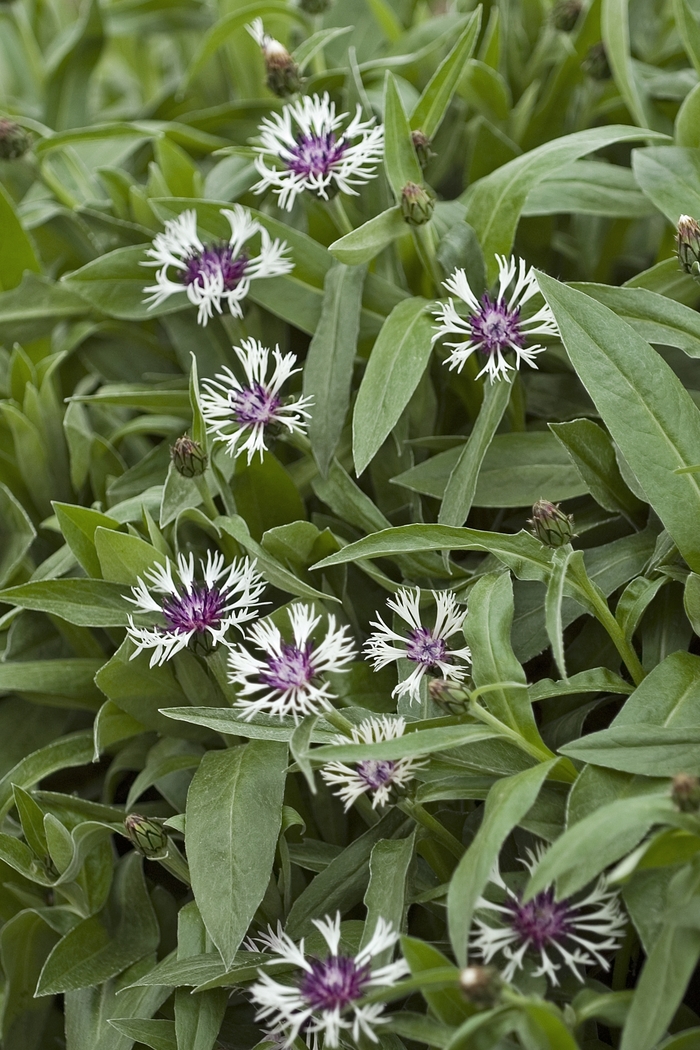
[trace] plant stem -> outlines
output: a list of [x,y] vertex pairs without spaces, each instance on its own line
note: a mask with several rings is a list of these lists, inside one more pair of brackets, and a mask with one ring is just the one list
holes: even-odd
[[204,476],[197,476],[194,480],[199,492],[202,497],[204,508],[208,516],[213,520],[221,515],[215,504]]
[[[469,713],[482,722],[493,727],[500,735],[509,739],[519,748],[533,757],[539,762],[549,761],[557,756],[544,745],[540,746],[529,741],[519,733],[502,722],[484,707],[472,700],[469,705]],[[577,777],[576,771],[572,764],[566,759],[560,759],[556,778],[567,783],[573,783]]]
[[333,219],[338,230],[342,236],[353,232],[354,228],[351,223],[348,217],[344,206],[339,194],[336,194],[330,201],[330,209]]
[[167,870],[179,880],[188,886],[192,885],[188,865],[173,841],[169,837],[168,844],[168,852],[167,856],[157,861]]
[[351,737],[353,724],[347,719],[335,708],[331,708],[323,711],[322,717],[341,733],[345,736]]
[[607,632],[626,666],[635,685],[639,685],[646,678],[646,673],[637,655],[610,609],[607,602],[598,589],[590,580],[585,570],[572,561],[570,565],[571,575],[587,600],[592,612]]
[[407,815],[411,817],[428,831],[433,836],[459,861],[465,853],[465,847],[434,817],[424,808],[422,804],[405,799],[398,803],[398,808]]
[[435,238],[432,223],[430,222],[423,226],[412,227],[413,238],[416,249],[424,269],[438,293],[443,280],[443,275],[438,263],[435,252],[436,252]]

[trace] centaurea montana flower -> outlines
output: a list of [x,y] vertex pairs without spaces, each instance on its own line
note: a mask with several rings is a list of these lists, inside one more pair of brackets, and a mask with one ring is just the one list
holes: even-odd
[[375,176],[377,164],[383,156],[383,127],[375,125],[375,119],[363,120],[360,105],[352,119],[346,114],[336,115],[335,106],[326,92],[322,97],[316,95],[303,97],[292,104],[284,106],[282,112],[263,119],[260,128],[260,145],[254,147],[257,153],[256,167],[262,179],[252,189],[260,194],[270,188],[278,195],[279,207],[291,210],[298,195],[307,190],[324,199],[328,199],[338,191],[357,196],[355,186],[364,184]]
[[466,664],[471,660],[468,646],[449,650],[447,640],[461,631],[467,611],[458,607],[454,594],[449,591],[432,591],[437,607],[434,626],[430,628],[423,625],[420,612],[420,591],[400,588],[393,599],[387,599],[387,605],[411,628],[405,636],[388,627],[381,616],[370,624],[375,629],[366,642],[364,651],[376,671],[395,661],[406,659],[416,665],[410,674],[399,682],[391,695],[401,697],[407,693],[411,701],[418,702],[421,680],[428,671],[436,671],[447,681],[462,682],[468,669],[452,662],[456,660]]
[[[404,757],[395,759],[367,759],[357,762],[354,768],[340,762],[330,762],[320,770],[321,776],[327,783],[339,786],[340,790],[333,792],[344,802],[346,812],[362,794],[371,793],[373,797],[372,808],[389,803],[393,789],[401,789],[415,777],[417,771],[427,765],[427,760]],[[366,719],[352,727],[350,738],[338,735],[334,742],[341,745],[366,743],[370,744],[401,738],[404,734],[407,725],[403,718],[382,716]]]
[[327,627],[323,638],[316,644],[311,638],[321,619],[310,606],[294,603],[287,611],[294,641],[286,642],[277,626],[268,619],[256,622],[247,633],[245,642],[258,648],[264,655],[260,657],[253,655],[244,645],[231,646],[228,657],[229,681],[240,689],[235,705],[247,720],[262,712],[281,717],[291,715],[296,721],[308,714],[317,714],[332,707],[333,694],[330,683],[322,677],[327,673],[348,671],[347,665],[355,655],[354,644],[348,633],[348,626],[336,627],[335,617],[329,614]]
[[[533,335],[558,336],[558,328],[552,311],[546,303],[530,317],[521,318],[521,308],[540,291],[534,269],[528,269],[525,260],[496,255],[499,269],[498,290],[494,299],[486,292],[479,301],[474,294],[463,269],[457,269],[444,283],[445,288],[464,303],[468,309],[468,317],[463,317],[458,311],[451,297],[447,303],[436,303],[435,316],[439,323],[432,342],[443,336],[457,336],[459,341],[446,343],[453,351],[446,361],[450,368],[461,371],[468,358],[477,351],[486,357],[486,362],[478,375],[488,374],[491,380],[505,378],[509,372],[520,368],[521,362],[537,369],[535,359],[546,347],[528,342]],[[511,364],[505,356],[508,352],[514,354],[515,363]]]
[[269,1025],[271,1035],[284,1036],[284,1046],[289,1047],[300,1034],[309,1046],[335,1050],[340,1044],[341,1033],[348,1033],[356,1043],[363,1036],[375,1043],[379,1041],[374,1029],[386,1021],[383,1003],[363,1004],[362,999],[371,989],[392,987],[410,972],[403,958],[375,968],[372,961],[394,946],[400,937],[384,919],[378,919],[374,933],[366,945],[355,955],[343,954],[340,946],[341,930],[340,917],[338,913],[334,919],[327,917],[313,921],[328,946],[329,954],[322,959],[305,956],[303,938],[298,945],[279,926],[276,933],[272,929],[257,938],[261,946],[278,956],[268,964],[285,963],[299,971],[291,984],[282,984],[263,969],[259,970],[260,978],[249,990],[258,1009],[256,1019]]
[[[249,293],[251,280],[288,274],[295,266],[287,256],[287,243],[278,239],[272,240],[267,230],[242,206],[235,204],[232,209],[222,209],[221,213],[229,221],[231,233],[228,241],[204,243],[198,235],[196,210],[185,210],[175,219],[166,221],[164,232],[157,234],[146,254],[154,261],[143,265],[156,265],[155,284],[144,289],[151,309],[175,294],[185,293],[192,304],[198,306],[198,323],[205,326],[215,312],[222,313],[222,302],[226,302],[233,317],[243,317],[241,303]],[[245,246],[257,233],[260,237],[260,253],[252,256]],[[175,272],[174,278],[167,272],[172,268]]]
[[[533,976],[545,975],[556,986],[559,982],[558,972],[564,964],[580,982],[584,980],[580,967],[597,964],[605,970],[609,970],[609,962],[604,953],[613,952],[619,947],[626,924],[617,893],[609,888],[605,876],[601,876],[593,888],[587,892],[558,902],[552,887],[545,889],[526,902],[505,883],[496,865],[489,880],[506,895],[502,904],[482,897],[477,902],[477,913],[492,912],[500,925],[493,926],[475,918],[470,941],[471,948],[481,956],[486,963],[499,954],[507,961],[502,974],[505,981],[511,981],[524,964],[526,953],[540,956]],[[540,847],[536,854],[529,850],[527,858],[520,861],[531,873],[545,851]]]
[[[246,383],[241,383],[228,366],[211,380],[204,380],[201,398],[201,410],[207,429],[215,440],[225,444],[227,453],[235,458],[245,453],[249,464],[257,451],[262,459],[266,447],[266,434],[282,431],[304,433],[310,417],[308,410],[314,400],[310,397],[303,397],[286,404],[279,392],[290,376],[300,371],[295,366],[297,358],[293,353],[281,354],[277,346],[272,352],[253,338],[242,341],[242,346],[232,347],[245,373]],[[274,361],[274,367],[270,376],[271,356]]]
[[178,555],[175,570],[169,560],[163,566],[156,564],[144,573],[145,579],[138,577],[137,585],[131,588],[134,597],[127,597],[138,613],[156,615],[160,622],[150,626],[138,626],[130,615],[127,633],[136,646],[131,660],[144,650],[153,649],[149,666],[161,665],[187,646],[195,638],[211,646],[221,643],[232,626],[238,627],[257,617],[265,582],[247,557],[226,566],[223,555],[209,552],[206,561],[200,559],[203,582],[195,582],[194,556]]

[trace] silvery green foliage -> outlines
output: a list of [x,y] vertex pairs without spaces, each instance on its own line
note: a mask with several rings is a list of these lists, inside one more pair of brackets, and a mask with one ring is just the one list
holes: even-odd
[[12,2],[0,6],[0,599],[0,946],[2,1050],[251,1050],[255,1046],[396,1050],[688,1050],[700,1040],[697,913],[700,890],[700,418],[698,405],[700,205],[700,49],[695,8],[685,0],[648,5],[499,2],[476,8],[471,0],[268,0],[253,4]]

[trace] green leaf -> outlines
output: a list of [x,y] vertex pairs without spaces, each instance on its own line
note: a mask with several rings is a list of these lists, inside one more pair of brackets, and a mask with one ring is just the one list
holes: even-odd
[[633,156],[633,170],[640,188],[675,227],[681,214],[700,215],[700,160],[695,149],[668,146],[634,150]]
[[8,1048],[26,1046],[32,1034],[38,1030],[40,1035],[49,1004],[34,997],[37,981],[47,956],[56,943],[57,935],[37,913],[30,910],[24,910],[12,916],[4,923],[0,932],[0,957],[6,983],[2,1025],[3,1045]]
[[107,1021],[115,1030],[130,1040],[139,1042],[154,1050],[178,1050],[178,1045],[175,1034],[175,1023],[169,1020],[128,1018],[111,1018]]
[[34,583],[28,583],[0,591],[0,600],[21,608],[33,609],[56,615],[70,623],[82,626],[97,626],[101,627],[124,626],[128,625],[129,607],[123,596],[124,588],[116,584],[97,580],[69,578],[57,580],[46,580]]
[[122,859],[117,869],[108,904],[100,914],[83,920],[66,935],[54,948],[43,967],[36,990],[37,996],[50,995],[96,985],[121,972],[156,949],[159,939],[159,930],[142,871],[141,858],[133,851]]
[[314,398],[309,431],[309,436],[315,460],[322,475],[326,476],[343,428],[350,401],[351,385],[359,330],[362,293],[366,272],[364,267],[349,267],[337,262],[328,271],[325,278],[323,305],[318,326],[309,346],[305,363],[303,384],[304,394]]
[[385,248],[395,240],[408,234],[408,227],[403,217],[401,208],[397,205],[378,214],[356,229],[333,242],[328,251],[340,262],[349,266],[355,266],[370,262],[374,258]]
[[[680,302],[675,302],[666,294],[640,287],[618,287],[580,282],[571,285],[607,306],[630,325],[645,339],[652,344],[677,346],[692,358],[700,357],[700,318],[697,311]],[[679,267],[678,272],[683,274]]]
[[601,12],[601,28],[606,54],[617,86],[632,117],[641,128],[652,128],[659,131],[664,123],[647,98],[644,88],[638,78],[631,54],[628,0],[603,0]]
[[440,524],[454,526],[464,524],[472,507],[480,471],[485,457],[508,405],[511,393],[511,384],[507,381],[487,385],[480,411],[469,438],[462,448],[458,459],[451,472],[440,508],[438,520]]
[[[100,561],[95,548],[95,532],[98,527],[117,530],[122,526],[116,520],[94,509],[54,502],[53,507],[62,533],[77,560],[89,576],[99,579],[102,575]],[[78,408],[74,403],[71,408]]]
[[465,65],[472,56],[477,40],[481,23],[481,8],[477,8],[471,15],[454,46],[439,66],[424,89],[411,114],[410,125],[413,130],[421,130],[429,140],[435,136],[443,120],[455,91],[464,72]]
[[13,786],[18,786],[26,789],[32,787],[45,777],[61,770],[89,764],[93,757],[92,734],[91,730],[81,730],[62,737],[28,755],[11,768],[0,780],[0,818],[6,816],[13,804]]
[[102,697],[94,682],[95,675],[105,663],[105,659],[83,658],[6,661],[0,664],[0,693],[13,693],[40,694],[39,702],[47,702],[51,698],[64,699],[68,706],[82,707],[95,711],[100,705]]
[[[290,742],[297,729],[296,725],[291,719],[286,722],[276,717],[261,716],[251,721],[243,720],[242,713],[233,709],[197,707],[175,707],[162,709],[162,714],[171,719],[209,728],[224,735],[233,735],[247,738]],[[316,743],[327,743],[337,735],[337,731],[315,727],[311,735],[311,740]]]
[[548,424],[550,429],[568,451],[575,466],[592,496],[601,506],[610,511],[621,513],[633,524],[640,524],[640,515],[645,507],[629,489],[621,475],[611,440],[599,425],[588,419],[579,419],[568,422]]
[[603,767],[654,777],[674,776],[681,773],[700,775],[700,727],[682,727],[650,725],[641,723],[635,726],[619,726],[588,735],[582,739],[562,747],[560,752],[574,758]]
[[94,535],[96,553],[100,563],[101,574],[106,581],[132,586],[136,584],[139,577],[143,577],[146,571],[153,568],[156,564],[164,566],[168,560],[162,553],[138,537],[98,526]]
[[545,621],[548,636],[552,646],[553,655],[559,672],[565,680],[567,676],[565,662],[562,615],[562,605],[568,565],[573,550],[568,545],[554,550],[553,559],[553,569],[547,588],[545,599]]
[[391,73],[387,72],[385,82],[384,111],[384,127],[385,131],[384,156],[386,174],[396,199],[400,202],[403,189],[408,182],[423,185],[422,171],[411,139],[411,130],[395,80]]
[[544,275],[540,275],[540,286],[556,317],[567,352],[611,433],[651,503],[691,568],[700,568],[700,539],[693,524],[694,514],[700,514],[700,482],[694,474],[673,474],[676,468],[700,463],[700,413],[681,383],[659,355],[623,321],[606,308],[579,292],[564,286]]
[[469,930],[476,904],[488,881],[490,873],[506,838],[523,819],[534,804],[544,781],[556,762],[543,763],[510,777],[497,781],[488,794],[481,825],[469,848],[461,860],[451,880],[448,895],[448,922],[450,938],[456,958],[461,966],[466,965]]
[[383,326],[372,351],[358,394],[353,417],[353,450],[356,472],[359,476],[371,461],[398,421],[420,381],[430,359],[432,330],[431,319],[426,310],[427,300],[417,297],[401,303],[394,309]]
[[430,727],[406,733],[403,737],[370,744],[332,744],[313,749],[308,756],[315,764],[324,764],[332,760],[348,763],[370,760],[390,760],[402,757],[419,757],[439,751],[444,751],[494,737],[498,734],[487,726],[473,725],[458,725]]
[[[404,927],[406,907],[406,881],[415,846],[415,834],[398,840],[382,840],[376,843],[370,855],[370,879],[364,898],[364,902],[367,912],[362,940],[362,945],[367,944],[374,933],[377,923],[381,918],[390,923],[395,931],[401,931]],[[387,950],[380,958],[380,965],[391,962],[392,950]]]
[[[673,0],[673,10],[675,18],[675,24],[688,57],[698,73],[700,73],[700,24],[688,0]],[[682,143],[687,146],[691,143]]]
[[244,745],[221,752],[208,752],[204,757],[190,786],[187,807],[186,844],[194,894],[207,931],[220,952],[226,966],[230,966],[263,897],[270,876],[280,829],[287,757],[286,745],[269,741],[252,741]]
[[33,246],[27,234],[24,230],[12,199],[3,185],[0,183],[0,229],[2,229],[2,252],[0,252],[0,291],[7,291],[19,286],[26,270],[40,273],[41,268]]

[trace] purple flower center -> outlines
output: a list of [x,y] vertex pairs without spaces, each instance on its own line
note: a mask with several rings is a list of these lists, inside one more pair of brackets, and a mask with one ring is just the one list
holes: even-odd
[[283,645],[280,656],[267,656],[268,671],[261,673],[261,680],[273,689],[283,692],[292,689],[300,689],[305,687],[314,676],[315,672],[311,659],[312,646],[308,643],[302,650],[294,645]]
[[236,421],[242,426],[268,425],[274,421],[281,404],[281,399],[259,383],[254,384],[239,391],[232,392],[229,398]]
[[234,258],[231,246],[227,244],[205,246],[202,252],[192,255],[186,262],[186,268],[182,276],[183,283],[187,286],[194,284],[204,287],[207,282],[220,277],[222,281],[224,291],[231,291],[236,288],[244,276],[249,262],[248,256],[244,253]]
[[521,347],[525,343],[520,330],[520,317],[519,310],[510,311],[503,302],[493,302],[488,294],[483,294],[479,311],[470,318],[469,322],[474,338],[481,344],[479,348],[482,353],[489,354],[499,349],[504,350],[514,346]]
[[397,762],[389,760],[365,760],[357,764],[356,770],[358,775],[368,786],[372,790],[377,790],[393,780]]
[[312,176],[324,176],[330,173],[341,159],[348,145],[343,140],[337,141],[334,132],[329,132],[324,135],[303,135],[298,137],[296,145],[289,150],[290,157],[287,161],[288,168],[296,174],[307,177]]
[[523,903],[519,900],[508,900],[507,905],[512,912],[511,924],[524,941],[530,941],[534,947],[539,949],[549,942],[566,936],[570,929],[569,908],[566,902],[555,902],[553,890],[547,890],[538,894],[530,901]]
[[369,964],[358,966],[353,958],[340,955],[331,956],[324,960],[310,960],[311,970],[305,973],[299,990],[313,1010],[343,1010],[351,1003],[361,998],[368,984],[371,972]]
[[168,630],[180,633],[187,633],[191,631],[202,633],[211,627],[217,627],[220,623],[225,603],[225,597],[215,588],[201,587],[193,587],[192,593],[186,593],[181,596],[169,598],[163,604],[163,614]]
[[413,630],[409,634],[406,655],[409,660],[421,664],[427,668],[437,665],[441,661],[445,660],[447,653],[447,646],[443,639],[434,637],[429,628],[421,627]]

